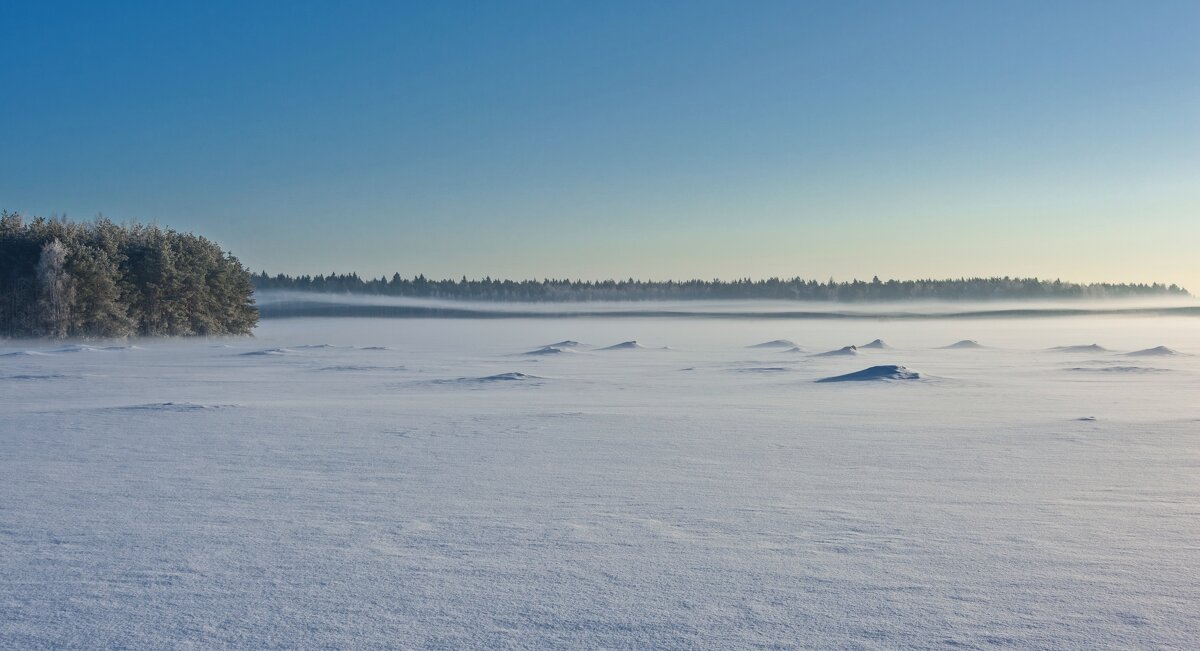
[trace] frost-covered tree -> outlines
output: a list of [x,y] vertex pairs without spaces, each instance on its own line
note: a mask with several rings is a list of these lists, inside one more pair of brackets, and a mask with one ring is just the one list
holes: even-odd
[[67,249],[57,238],[43,245],[36,270],[38,294],[38,310],[41,335],[57,338],[65,338],[70,332],[72,310],[75,300],[75,288],[73,280],[66,270]]
[[205,335],[248,334],[258,322],[249,271],[234,257],[203,237],[152,226],[115,224],[103,218],[83,225],[62,219],[35,218],[26,222],[20,215],[0,210],[0,336],[107,337],[131,335]]

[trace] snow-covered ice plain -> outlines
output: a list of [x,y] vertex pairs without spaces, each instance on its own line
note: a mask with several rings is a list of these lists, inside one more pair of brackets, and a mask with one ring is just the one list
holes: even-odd
[[[253,339],[86,343],[0,341],[0,648],[332,647],[473,648],[1196,648],[1200,629],[1200,356],[1200,318],[1108,316],[1024,319],[844,319],[590,318],[435,319],[307,318],[264,320]],[[854,354],[821,356],[854,344]]]

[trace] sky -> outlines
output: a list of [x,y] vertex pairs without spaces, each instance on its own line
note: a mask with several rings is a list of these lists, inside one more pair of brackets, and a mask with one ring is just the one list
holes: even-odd
[[944,277],[1010,275],[1082,281],[1173,282],[1200,290],[1200,2],[932,2],[425,2],[0,2],[0,207],[32,215],[150,221],[213,238],[255,271],[528,278]]

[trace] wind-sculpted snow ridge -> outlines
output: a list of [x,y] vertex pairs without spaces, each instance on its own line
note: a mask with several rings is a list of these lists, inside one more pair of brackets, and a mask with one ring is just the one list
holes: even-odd
[[566,354],[577,354],[577,351],[570,348],[565,348],[553,346],[546,346],[539,349],[526,352],[521,354],[529,356],[542,356]]
[[807,350],[798,346],[796,346],[779,352],[786,354],[807,354],[808,352]]
[[868,349],[885,350],[893,348],[880,339],[876,339],[868,343],[857,347],[860,349]]
[[631,340],[609,346],[601,349],[606,351],[647,349],[636,340]]
[[731,369],[736,372],[745,373],[776,373],[789,371],[790,369],[783,367],[743,367],[741,368],[737,368]]
[[240,406],[233,404],[209,404],[186,402],[163,402],[161,403],[150,403],[124,406],[116,408],[121,410],[142,411],[183,412],[192,412],[234,408]]
[[1107,349],[1097,344],[1092,344],[1088,345],[1075,345],[1054,347],[1050,349],[1052,351],[1066,353],[1101,353],[1112,352]]
[[1073,367],[1066,370],[1073,372],[1096,373],[1134,374],[1170,372],[1166,369],[1152,367],[1130,366],[1096,366],[1094,367]]
[[56,373],[49,373],[45,374],[17,374],[4,376],[0,379],[21,381],[44,380],[77,379],[81,379],[85,376],[79,375],[72,375]]
[[796,348],[798,347],[796,343],[786,339],[776,339],[749,346],[747,348]]
[[479,385],[502,384],[511,384],[515,385],[524,384],[531,386],[538,386],[544,383],[548,378],[521,372],[506,372],[486,376],[447,378],[419,381],[415,384],[436,386],[457,385]]
[[402,371],[408,369],[404,366],[366,365],[361,365],[347,364],[345,365],[334,365],[322,367],[316,370],[324,372],[360,372],[383,371]]
[[507,372],[493,375],[475,378],[462,378],[461,381],[486,383],[493,382],[519,382],[537,380],[544,380],[545,378],[519,372]]
[[245,356],[283,356],[299,354],[299,350],[292,348],[275,348],[262,350],[252,351],[241,353],[238,355]]
[[563,340],[561,341],[545,345],[541,348],[578,348],[585,347],[588,345],[574,340]]
[[819,379],[817,383],[868,381],[920,380],[922,375],[918,372],[899,365],[880,365],[847,374]]
[[16,351],[4,353],[0,356],[7,357],[38,357],[43,356],[50,357],[49,353],[39,351],[27,350],[23,350],[21,351]]
[[982,349],[987,347],[974,340],[962,340],[949,345],[941,347],[941,349]]
[[813,356],[819,357],[834,356],[852,356],[858,354],[858,346],[851,345],[842,348],[821,353],[814,354]]
[[1165,356],[1174,356],[1183,355],[1185,354],[1164,346],[1158,346],[1156,347],[1126,353],[1127,356],[1152,357]]

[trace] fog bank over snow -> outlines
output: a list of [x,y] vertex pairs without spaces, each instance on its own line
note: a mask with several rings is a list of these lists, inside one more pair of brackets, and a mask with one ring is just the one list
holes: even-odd
[[686,301],[573,302],[557,303],[477,302],[381,296],[273,291],[259,291],[255,296],[262,318],[284,318],[338,316],[416,318],[557,318],[587,316],[653,317],[662,316],[693,317],[829,319],[860,318],[950,318],[1037,317],[1138,314],[1200,316],[1200,300],[1192,298],[1122,299],[1062,301],[1020,301],[964,302],[952,301],[867,303],[791,301],[750,301],[742,300]]

